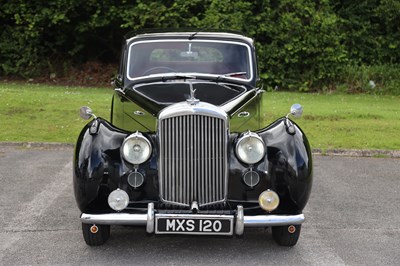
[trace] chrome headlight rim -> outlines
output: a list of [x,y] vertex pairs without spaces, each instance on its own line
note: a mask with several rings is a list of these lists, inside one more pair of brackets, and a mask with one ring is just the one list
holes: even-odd
[[[151,156],[152,152],[152,147],[151,143],[148,138],[146,138],[143,134],[139,132],[136,132],[132,134],[125,138],[124,142],[122,144],[120,151],[122,156],[125,161],[134,165],[138,165],[143,163],[147,161]],[[145,156],[139,160],[132,160],[127,153],[128,153],[130,148],[132,149],[133,149],[133,144],[131,147],[127,146],[133,141],[138,141],[146,145],[144,148],[148,150],[144,150],[145,154]]]
[[[249,165],[253,165],[259,162],[264,158],[266,151],[266,147],[264,142],[262,138],[256,133],[249,131],[240,136],[236,143],[235,151],[237,157],[240,161]],[[262,147],[262,151],[256,159],[251,160],[247,160],[242,156],[242,152],[240,151],[242,143],[251,138],[253,138],[260,142],[260,143]]]

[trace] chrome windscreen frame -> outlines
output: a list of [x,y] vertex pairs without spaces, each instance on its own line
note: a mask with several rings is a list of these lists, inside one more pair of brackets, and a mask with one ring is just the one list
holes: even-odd
[[[253,67],[252,49],[247,43],[243,42],[229,41],[215,40],[205,39],[195,40],[171,39],[163,39],[162,41],[158,40],[151,40],[137,41],[130,44],[128,49],[126,70],[126,77],[131,81],[139,80],[144,77],[131,77],[130,72],[132,47],[139,44],[147,43],[166,42],[166,43],[171,42],[199,43],[203,42],[216,43],[223,43],[230,44],[245,46],[248,52],[249,74],[249,78],[245,79],[232,77],[227,77],[231,79],[249,82],[254,79],[254,72],[256,71]],[[206,73],[208,74],[203,73],[189,72],[183,72],[187,75],[200,76],[210,76],[217,77],[221,76],[220,74]],[[164,76],[165,73],[161,74],[154,74],[150,76]]]

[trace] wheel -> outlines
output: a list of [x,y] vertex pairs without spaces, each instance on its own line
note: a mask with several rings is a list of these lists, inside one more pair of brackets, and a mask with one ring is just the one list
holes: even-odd
[[301,225],[291,225],[289,226],[280,226],[272,227],[272,234],[274,239],[276,243],[282,246],[295,246],[299,238],[301,229]]
[[92,246],[97,246],[102,245],[109,239],[110,233],[110,225],[100,225],[86,224],[82,223],[82,227],[83,235],[85,241],[87,245]]

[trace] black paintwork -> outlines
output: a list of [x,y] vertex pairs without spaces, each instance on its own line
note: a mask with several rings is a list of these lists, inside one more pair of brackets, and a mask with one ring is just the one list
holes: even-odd
[[[127,89],[123,95],[117,94],[121,101],[130,101],[135,102],[155,116],[164,108],[174,103],[184,101],[189,97],[189,84],[180,84],[175,83],[169,84],[151,83],[148,85],[140,86],[134,89]],[[230,115],[235,112],[253,97],[257,94],[254,88],[249,86],[237,85],[229,83],[216,83],[210,86],[208,82],[195,81],[194,87],[196,90],[196,97],[203,101],[216,105],[222,105],[228,101],[229,95],[231,100],[249,90],[249,93],[227,114]],[[162,94],[155,97],[151,97],[156,93],[157,89],[167,91],[169,86],[179,86],[167,96]],[[183,91],[181,95],[175,92],[179,90]],[[212,91],[214,91],[216,95],[211,95]],[[220,90],[224,88],[224,92]],[[171,102],[173,98],[175,101]]]
[[[189,83],[181,83],[172,82],[168,83],[158,83],[134,87],[133,90],[141,96],[146,98],[164,107],[176,103],[185,101],[190,98],[190,87]],[[201,101],[207,102],[217,106],[223,105],[225,103],[240,95],[246,91],[246,87],[242,86],[237,86],[230,84],[222,84],[206,82],[192,82],[193,89],[196,91],[196,98]]]
[[[264,160],[252,166],[254,171],[258,172],[261,178],[260,183],[253,188],[246,186],[243,181],[242,175],[249,170],[249,166],[238,160],[233,149],[239,135],[235,133],[230,135],[228,155],[229,161],[228,197],[225,206],[213,206],[217,209],[234,210],[238,204],[243,205],[245,210],[245,214],[260,214],[265,212],[258,207],[258,197],[261,192],[267,189],[271,189],[277,192],[281,199],[280,207],[272,213],[296,214],[301,213],[307,202],[311,191],[312,179],[312,161],[308,141],[300,129],[296,126],[296,135],[286,133],[285,118],[281,118],[268,127],[257,132],[267,144],[267,152]],[[133,166],[123,160],[120,154],[120,147],[124,139],[129,133],[116,128],[103,119],[98,118],[87,125],[82,131],[78,139],[75,151],[74,168],[74,188],[76,200],[81,211],[90,213],[113,212],[107,205],[107,198],[109,193],[118,187],[127,191],[131,200],[129,207],[126,211],[131,212],[139,211],[144,212],[148,202],[154,202],[157,209],[169,209],[159,201],[158,192],[157,149],[153,149],[153,153],[149,161],[140,165],[139,170],[145,177],[145,182],[143,186],[137,189],[130,187],[127,182],[127,177],[133,170]],[[153,147],[157,147],[157,139],[156,134],[144,134],[151,140]],[[91,134],[90,129],[95,121],[99,122],[98,131]]]
[[[129,37],[124,42],[119,73],[115,81],[116,91],[113,97],[111,123],[101,118],[94,119],[85,126],[78,137],[74,155],[73,180],[75,196],[79,209],[87,213],[108,213],[112,212],[107,203],[107,198],[111,191],[121,188],[129,194],[130,204],[123,212],[138,213],[146,213],[148,202],[154,202],[157,212],[191,212],[181,207],[165,205],[159,199],[158,168],[158,142],[155,126],[156,119],[161,110],[171,104],[169,95],[158,95],[157,90],[164,89],[166,80],[161,77],[149,76],[133,81],[124,76],[126,72],[127,48],[132,42],[146,40],[161,40],[166,38],[187,39],[192,34],[175,32],[161,35],[155,33]],[[228,139],[228,193],[226,202],[199,210],[200,213],[216,212],[221,213],[234,213],[238,204],[242,205],[246,215],[266,214],[258,205],[258,198],[261,192],[271,189],[278,193],[280,198],[280,205],[272,214],[300,214],[304,208],[310,195],[313,175],[311,151],[306,136],[294,122],[295,134],[290,134],[287,128],[286,118],[281,118],[267,127],[256,131],[266,144],[267,148],[265,158],[257,164],[250,166],[238,161],[234,149],[241,132],[231,132]],[[258,129],[262,121],[261,97],[260,90],[255,87],[258,80],[256,60],[253,42],[244,36],[221,33],[206,33],[198,32],[191,38],[245,42],[251,47],[254,66],[254,77],[249,82],[225,77],[205,76],[197,77],[194,86],[199,86],[199,97],[203,100],[221,106],[231,97],[237,101],[226,111],[231,123],[236,123],[236,128],[245,129],[253,128],[254,123]],[[128,185],[127,178],[134,168],[121,158],[120,148],[125,138],[133,132],[120,129],[114,126],[129,128],[126,123],[136,123],[134,127],[145,129],[141,132],[152,142],[153,152],[149,160],[139,166],[137,170],[144,176],[145,182],[141,187],[135,189]],[[243,175],[251,169],[260,175],[260,182],[253,188],[247,186],[243,181]],[[210,96],[207,85],[202,92],[201,85],[213,83],[212,88],[216,89],[225,86],[239,90],[231,92],[226,88],[217,94]],[[131,103],[135,106],[133,110],[142,110],[149,116],[143,116],[143,120],[135,120],[128,105],[123,103]],[[238,121],[237,113],[248,110],[244,108],[250,108],[253,116],[248,119]],[[189,84],[180,81],[171,84],[180,84],[176,91],[186,90]],[[178,93],[176,102],[183,101],[185,96]],[[153,90],[141,90],[142,86],[153,86]],[[185,77],[177,76],[167,78],[177,80]]]

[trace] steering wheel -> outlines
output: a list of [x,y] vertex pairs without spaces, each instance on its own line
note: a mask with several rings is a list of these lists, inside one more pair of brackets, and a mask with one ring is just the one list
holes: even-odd
[[[143,75],[147,75],[152,74],[161,73],[160,69],[161,70],[167,70],[173,72],[178,72],[174,69],[169,67],[163,66],[156,66],[158,67],[154,67],[146,70],[143,74]],[[155,72],[156,73],[151,73],[151,72]]]

